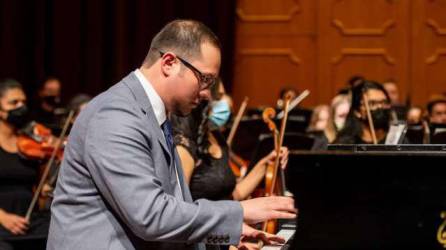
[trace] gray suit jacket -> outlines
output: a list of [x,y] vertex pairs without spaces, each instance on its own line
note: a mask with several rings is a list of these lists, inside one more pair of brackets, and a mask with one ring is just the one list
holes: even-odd
[[[238,202],[200,200],[193,202],[183,174],[178,155],[172,156],[166,144],[164,136],[155,116],[149,100],[135,74],[131,73],[120,82],[92,100],[77,119],[70,134],[59,176],[52,208],[52,214],[47,249],[99,250],[104,249],[202,249],[205,244],[238,244],[243,218],[242,208]],[[176,162],[180,183],[177,182],[174,162]]]

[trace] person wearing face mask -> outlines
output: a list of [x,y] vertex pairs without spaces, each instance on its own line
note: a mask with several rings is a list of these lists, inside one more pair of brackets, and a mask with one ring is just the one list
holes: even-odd
[[18,132],[29,120],[27,114],[26,97],[21,84],[14,80],[10,79],[0,80],[0,249],[45,249],[45,240],[48,234],[49,218],[49,213],[35,211],[30,223],[24,217],[31,200],[33,193],[32,187],[37,183],[39,163],[26,159],[20,155],[17,145]]
[[[266,171],[266,165],[274,161],[275,157],[274,151],[260,160],[242,180],[236,183],[236,178],[229,165],[229,149],[221,130],[229,122],[231,114],[231,106],[230,99],[225,94],[221,81],[211,90],[212,100],[198,107],[188,116],[184,117],[176,116],[172,117],[175,144],[179,153],[186,179],[189,184],[191,191],[194,200],[202,198],[213,200],[222,200],[227,199],[242,200],[247,199],[254,190],[263,179]],[[284,147],[282,150],[281,159],[282,167],[285,167],[288,159],[288,149]]]
[[334,142],[336,144],[372,144],[373,142],[371,129],[368,121],[364,95],[367,96],[376,136],[378,143],[383,144],[386,138],[391,122],[391,108],[390,99],[387,93],[381,84],[377,82],[366,80],[364,80],[353,87],[351,91],[351,107],[344,125]]
[[63,117],[66,113],[65,109],[61,108],[61,88],[62,86],[60,80],[54,77],[48,77],[43,83],[39,89],[38,92],[36,107],[32,112],[32,119],[50,129],[55,134],[59,134],[62,127],[62,123]]

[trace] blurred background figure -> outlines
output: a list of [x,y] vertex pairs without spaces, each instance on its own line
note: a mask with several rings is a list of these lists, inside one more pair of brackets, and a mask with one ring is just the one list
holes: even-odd
[[338,94],[338,95],[334,97],[331,103],[331,109],[334,125],[337,132],[341,130],[344,127],[346,119],[350,109],[350,96],[347,94]]
[[401,101],[400,94],[398,86],[395,81],[395,80],[391,79],[386,81],[383,84],[384,89],[386,90],[389,96],[393,113],[393,119],[396,120],[401,121],[405,121],[407,113],[407,108]]
[[330,107],[327,105],[319,105],[314,108],[313,112],[308,129],[309,132],[322,131],[323,131],[327,128],[330,117]]
[[407,113],[407,124],[410,125],[421,125],[423,117],[423,112],[422,108],[418,107],[419,106],[410,107]]
[[383,86],[384,88],[387,92],[389,96],[391,103],[391,105],[401,105],[400,98],[399,90],[397,85],[394,80],[389,80],[385,82],[384,81]]
[[61,129],[62,125],[63,116],[66,115],[66,110],[62,106],[61,101],[61,97],[62,85],[59,79],[54,77],[49,77],[43,82],[38,90],[36,103],[33,108],[32,113],[32,119],[50,129],[55,134],[59,134]]
[[[315,109],[307,132],[315,138],[314,144],[311,150],[323,150],[327,149],[328,144],[333,143],[336,138],[339,131],[344,127],[350,108],[350,96],[347,94],[339,94],[333,98],[330,108],[328,105],[318,105]],[[325,122],[325,115],[328,118]],[[317,118],[317,117],[319,117],[319,122]]]
[[446,97],[444,97],[440,95],[433,95],[427,105],[427,109],[429,118],[429,122],[432,124],[441,124],[446,125]]

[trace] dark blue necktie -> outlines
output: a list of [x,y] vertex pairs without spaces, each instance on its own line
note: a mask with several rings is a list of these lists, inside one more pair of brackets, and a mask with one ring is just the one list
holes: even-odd
[[161,126],[162,129],[168,146],[172,157],[174,157],[174,145],[172,133],[172,126],[170,121],[168,120],[166,120]]
[[168,146],[170,151],[173,163],[173,167],[170,170],[170,172],[171,176],[175,178],[174,182],[178,185],[178,189],[176,189],[178,192],[179,197],[181,197],[183,201],[184,199],[183,194],[180,182],[182,182],[183,181],[182,176],[177,173],[177,167],[175,163],[174,145],[173,138],[172,134],[173,134],[172,130],[172,126],[170,120],[166,120],[161,126],[162,129]]

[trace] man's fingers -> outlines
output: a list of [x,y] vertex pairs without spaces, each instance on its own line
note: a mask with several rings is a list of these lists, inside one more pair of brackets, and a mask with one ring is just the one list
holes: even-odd
[[270,203],[272,207],[272,209],[282,211],[297,212],[297,210],[294,205],[294,199],[290,197],[278,196],[273,196],[273,201]]
[[296,213],[289,212],[273,211],[271,215],[271,219],[295,219],[297,217]]
[[251,236],[249,240],[250,242],[254,242],[260,240],[265,244],[280,244],[285,243],[285,239],[282,237],[275,235],[266,233],[266,232],[261,231],[257,231]]
[[278,243],[282,244],[286,242],[285,238],[282,237],[277,235],[266,233],[265,232],[265,236],[269,242],[268,244],[274,243]]

